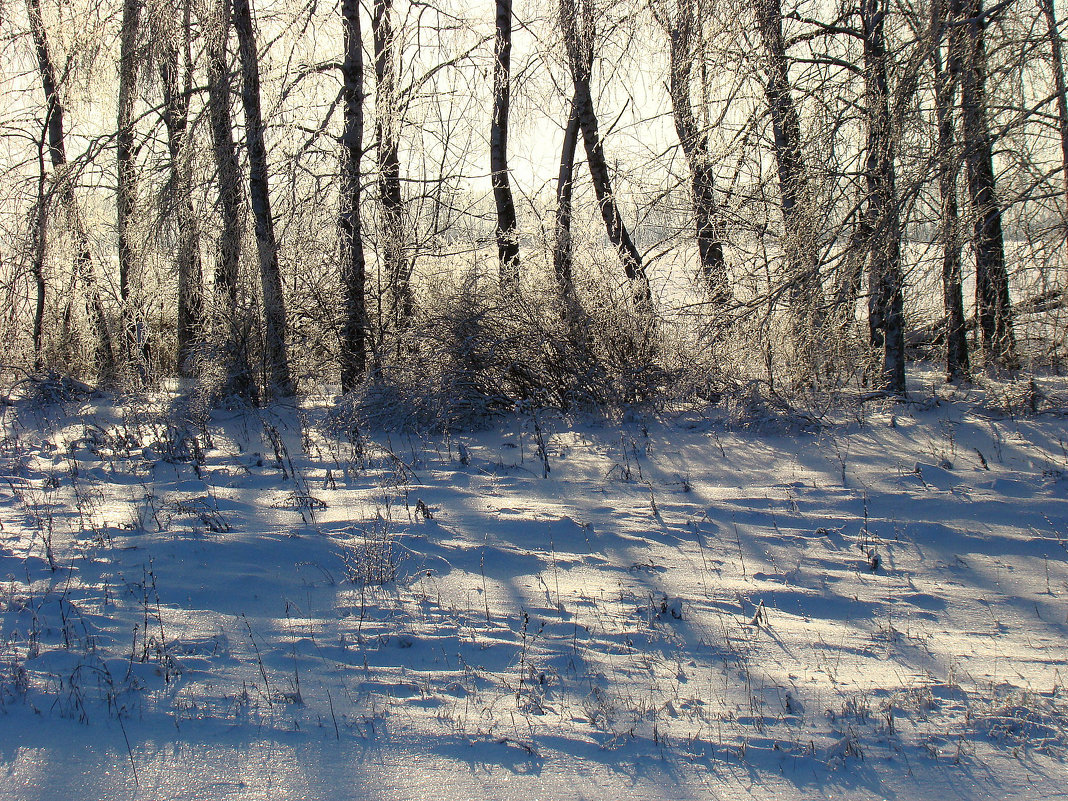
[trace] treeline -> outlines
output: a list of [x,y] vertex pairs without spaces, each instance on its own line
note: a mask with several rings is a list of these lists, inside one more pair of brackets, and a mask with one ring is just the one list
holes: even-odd
[[562,0],[547,5],[408,0],[268,3],[254,9],[248,0],[110,0],[90,5],[24,0],[4,6],[0,253],[9,365],[74,373],[115,385],[176,375],[211,377],[216,392],[259,398],[295,393],[301,382],[336,382],[350,392],[402,374],[497,403],[632,400],[678,385],[678,374],[702,375],[685,386],[710,392],[718,374],[757,378],[777,388],[848,384],[904,395],[908,359],[918,349],[943,361],[948,381],[966,380],[978,369],[1059,366],[1064,354],[1065,215],[1068,211],[1068,103],[1058,11],[1053,0],[844,0],[785,4],[778,0]]

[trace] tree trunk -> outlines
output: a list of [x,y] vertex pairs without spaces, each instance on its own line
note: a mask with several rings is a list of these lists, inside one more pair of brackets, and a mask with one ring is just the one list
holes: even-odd
[[339,226],[341,241],[341,278],[344,314],[341,347],[341,385],[343,393],[355,389],[365,375],[367,358],[366,304],[365,295],[366,273],[360,214],[361,206],[361,166],[364,124],[364,70],[359,0],[342,0],[341,10],[344,33],[343,92],[344,106],[344,128],[342,141],[341,178]]
[[1015,365],[1015,342],[1002,230],[1002,213],[997,199],[993,163],[993,144],[988,126],[986,100],[985,20],[982,15],[981,0],[964,0],[962,21],[966,26],[965,61],[961,81],[962,130],[964,143],[966,172],[974,224],[973,242],[976,255],[976,306],[982,346],[994,360],[1008,366]]
[[124,0],[120,34],[119,79],[117,105],[116,145],[117,161],[116,188],[119,282],[120,299],[122,307],[123,332],[122,345],[125,359],[130,360],[137,354],[139,340],[143,343],[146,337],[138,332],[136,316],[132,307],[131,287],[137,259],[131,234],[136,192],[135,140],[133,125],[133,113],[139,70],[138,40],[142,0]]
[[691,98],[695,40],[697,32],[697,22],[693,0],[678,0],[678,17],[673,21],[665,19],[669,39],[670,63],[669,92],[671,98],[675,128],[691,172],[691,191],[696,221],[696,236],[701,264],[700,273],[713,305],[721,308],[730,302],[731,295],[721,239],[718,230],[718,216],[714,184],[715,176],[714,165],[708,149],[707,135],[703,134],[693,109]]
[[822,299],[815,242],[808,218],[811,212],[804,207],[809,200],[809,190],[803,156],[799,115],[792,96],[782,25],[781,0],[754,0],[757,20],[767,60],[766,81],[764,86],[772,121],[774,148],[778,177],[785,238],[785,254],[790,293],[799,325],[810,328],[818,318]]
[[240,171],[234,142],[230,100],[231,93],[230,74],[227,58],[227,43],[231,24],[229,0],[217,0],[214,19],[205,22],[206,56],[208,80],[208,110],[212,139],[212,151],[219,189],[218,210],[223,227],[215,269],[214,280],[216,291],[221,293],[224,306],[233,309],[237,306],[241,248],[244,232],[244,214]]
[[592,73],[594,28],[593,11],[589,2],[577,3],[572,0],[561,0],[560,10],[575,92],[574,101],[591,178],[608,237],[620,256],[626,276],[630,280],[635,309],[647,329],[641,336],[647,335],[652,323],[652,301],[651,290],[641,257],[623,220],[615,198],[592,97],[590,82]]
[[491,180],[497,215],[496,235],[498,246],[501,288],[507,292],[516,293],[519,287],[520,253],[519,249],[517,215],[511,190],[507,159],[508,123],[510,100],[510,78],[512,19],[512,0],[495,0],[495,24],[494,99],[490,138]]
[[562,295],[565,299],[574,297],[573,274],[573,253],[571,235],[573,187],[574,183],[574,164],[580,129],[577,108],[577,101],[573,99],[570,108],[562,147],[556,194],[557,203],[555,220],[554,273]]
[[396,318],[401,328],[405,328],[413,313],[409,268],[405,254],[404,212],[400,178],[398,115],[394,53],[395,44],[392,17],[392,0],[374,0],[372,26],[376,84],[375,108],[376,114],[375,128],[379,194],[382,214],[381,237],[381,261],[392,296],[390,315]]
[[214,284],[218,307],[216,322],[225,338],[221,349],[228,386],[227,390],[256,401],[257,397],[256,385],[252,375],[248,346],[250,320],[240,305],[239,283],[245,224],[245,210],[241,184],[242,180],[234,140],[231,107],[231,79],[227,56],[227,44],[231,27],[230,0],[214,0],[210,18],[203,20],[208,87],[208,113],[212,143],[212,152],[218,188],[218,214],[222,225],[214,271]]
[[882,351],[881,386],[887,391],[903,396],[906,390],[903,302],[903,275],[901,261],[901,233],[895,175],[895,136],[890,115],[887,61],[884,31],[886,0],[861,0],[867,115],[867,145],[865,175],[867,193],[865,209],[869,276],[869,318],[871,346]]
[[1051,50],[1053,75],[1058,114],[1058,125],[1061,142],[1062,170],[1062,177],[1065,187],[1066,215],[1068,215],[1068,88],[1066,82],[1062,49],[1062,42],[1056,17],[1055,0],[1039,0],[1039,4],[1046,20]]
[[31,246],[32,252],[32,270],[35,282],[36,296],[33,329],[34,361],[34,372],[43,370],[43,328],[46,294],[46,286],[44,274],[47,232],[47,195],[46,191],[47,175],[45,157],[47,125],[41,132],[37,145],[38,176],[37,185],[37,195],[34,213],[34,223]]
[[74,192],[73,178],[68,168],[64,123],[64,110],[58,91],[58,85],[41,12],[40,0],[27,0],[27,12],[35,48],[46,106],[46,126],[48,134],[48,150],[54,173],[55,191],[61,206],[65,207],[74,243],[72,294],[74,281],[81,280],[85,287],[87,313],[96,330],[99,346],[97,362],[100,375],[105,378],[113,376],[116,362],[112,339],[103,302],[96,283],[90,244]]
[[286,317],[276,241],[269,192],[269,173],[261,110],[258,57],[249,0],[233,0],[234,28],[237,35],[242,69],[242,93],[249,164],[249,193],[254,218],[261,279],[265,328],[264,364],[269,393],[291,395],[293,390],[286,349]]
[[950,31],[947,52],[947,66],[943,68],[939,49],[946,34],[946,8],[941,0],[932,0],[932,56],[934,69],[936,119],[938,131],[938,165],[943,245],[942,276],[944,306],[946,314],[945,327],[947,380],[952,382],[967,380],[970,373],[962,283],[961,247],[959,237],[959,213],[957,199],[957,182],[959,167],[952,117],[957,85],[960,76],[962,33],[959,28]]
[[203,306],[202,271],[198,231],[192,197],[192,155],[188,139],[188,115],[192,86],[193,67],[190,49],[190,0],[185,1],[181,22],[176,18],[173,23],[182,31],[182,82],[179,86],[180,59],[177,46],[167,47],[160,64],[164,98],[163,116],[168,135],[171,181],[171,211],[175,216],[178,238],[177,268],[178,274],[178,342],[177,365],[179,374],[191,375],[190,357],[201,333]]

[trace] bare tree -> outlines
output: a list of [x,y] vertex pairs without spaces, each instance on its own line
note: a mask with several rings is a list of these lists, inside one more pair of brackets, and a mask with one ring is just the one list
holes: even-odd
[[116,178],[116,204],[118,239],[119,286],[123,325],[122,347],[126,360],[134,357],[139,337],[142,342],[147,341],[143,333],[139,336],[136,319],[132,306],[131,285],[137,260],[131,235],[136,193],[135,138],[133,114],[141,55],[138,46],[142,0],[124,0],[120,34],[119,76],[117,105],[116,144],[117,171]]
[[865,164],[865,181],[867,189],[865,208],[867,239],[869,287],[869,325],[872,348],[882,351],[881,383],[883,388],[898,395],[905,395],[905,358],[903,292],[904,281],[901,260],[901,228],[896,187],[895,154],[895,132],[892,126],[885,32],[888,0],[861,0],[860,13],[863,36],[867,137]]
[[654,5],[654,11],[669,37],[669,93],[671,98],[675,128],[691,174],[691,192],[695,215],[696,235],[700,260],[700,275],[714,304],[721,307],[731,300],[731,294],[719,229],[719,215],[715,193],[715,164],[708,147],[708,138],[693,109],[692,96],[693,71],[700,43],[697,0],[677,0],[675,15]]
[[936,122],[937,128],[941,234],[943,239],[942,272],[943,299],[945,311],[945,333],[947,381],[967,380],[970,372],[963,294],[961,252],[957,195],[959,157],[954,130],[953,108],[962,65],[963,32],[959,26],[948,32],[947,63],[943,67],[940,48],[947,37],[947,19],[959,19],[959,0],[931,0],[931,19],[932,59],[934,69]]
[[270,202],[268,165],[261,109],[259,66],[249,0],[233,0],[234,28],[237,35],[242,71],[242,102],[245,114],[245,125],[249,162],[250,199],[254,218],[262,288],[265,331],[264,360],[269,392],[287,395],[293,391],[286,347],[286,319],[277,245]]
[[413,301],[410,283],[410,266],[405,256],[404,206],[401,185],[399,150],[399,111],[395,57],[395,39],[392,0],[374,0],[372,19],[372,31],[376,85],[375,96],[376,123],[375,127],[379,196],[382,218],[381,233],[381,260],[392,297],[390,313],[404,327],[412,316]]
[[181,14],[174,14],[167,29],[163,32],[164,42],[159,66],[164,98],[163,117],[167,132],[170,163],[170,212],[174,214],[178,235],[177,269],[178,275],[177,366],[180,374],[190,375],[190,358],[197,340],[202,334],[203,290],[199,235],[193,199],[192,151],[189,135],[189,106],[192,93],[193,65],[191,50],[191,29],[190,0],[185,0],[180,9]]
[[512,0],[495,0],[495,36],[493,78],[494,99],[490,138],[491,181],[496,209],[496,235],[498,246],[501,286],[506,292],[517,292],[519,287],[520,257],[517,216],[511,190],[507,155],[510,96],[512,33]]
[[574,166],[580,130],[577,101],[572,100],[565,128],[556,187],[555,235],[554,248],[554,271],[559,291],[569,307],[574,301],[573,250],[571,230],[573,212]]
[[342,138],[341,177],[339,225],[341,250],[341,278],[344,316],[341,343],[341,383],[343,391],[350,391],[358,385],[366,372],[367,354],[366,276],[364,248],[360,215],[364,121],[364,70],[359,0],[342,0],[341,9],[344,34],[343,89],[344,109],[344,128]]
[[1051,50],[1052,68],[1058,115],[1058,130],[1060,138],[1062,165],[1062,179],[1064,183],[1065,201],[1068,206],[1068,86],[1066,82],[1063,57],[1062,41],[1056,16],[1055,0],[1038,0],[1039,4],[1047,25],[1047,31]]
[[[48,150],[53,169],[54,192],[65,211],[74,241],[73,275],[84,283],[87,301],[87,310],[99,341],[99,372],[106,378],[113,374],[115,367],[115,355],[106,313],[96,281],[91,250],[81,211],[74,192],[74,176],[68,165],[64,119],[64,107],[59,92],[56,69],[53,61],[41,12],[40,0],[26,0],[28,14],[46,106],[45,124],[48,136]],[[70,318],[73,296],[68,301],[66,317]]]
[[214,286],[217,298],[216,322],[225,340],[222,344],[224,368],[232,391],[251,397],[256,394],[249,361],[245,315],[240,310],[239,280],[241,255],[245,226],[245,206],[241,186],[242,180],[235,147],[231,106],[231,77],[227,54],[227,44],[231,27],[230,0],[214,0],[207,18],[203,20],[208,88],[208,113],[218,194],[218,214],[222,225],[214,271]]
[[635,309],[647,327],[652,324],[652,299],[651,290],[641,257],[622,218],[613,188],[593,99],[591,86],[595,33],[593,0],[560,0],[560,16],[574,88],[574,109],[582,136],[592,182],[608,237],[620,256],[625,273],[631,284]]
[[792,93],[783,27],[783,18],[780,0],[753,0],[759,33],[765,53],[764,90],[771,116],[774,154],[777,168],[780,200],[784,229],[786,270],[797,323],[802,332],[812,329],[822,300],[815,240],[805,215],[811,216],[811,211],[805,206],[811,202],[809,182],[803,156],[800,119]]
[[968,188],[974,220],[973,242],[976,261],[976,310],[982,346],[994,360],[1010,366],[1015,362],[1015,339],[1003,240],[1002,213],[996,193],[992,140],[987,115],[985,34],[988,18],[983,12],[981,0],[963,0],[962,16],[953,22],[966,28],[961,88],[962,132]]
[[47,171],[45,153],[48,127],[46,122],[37,141],[37,161],[38,169],[31,235],[31,270],[34,278],[35,290],[34,319],[32,333],[34,353],[33,369],[40,372],[44,366],[44,346],[43,333],[46,296],[45,263],[48,217]]

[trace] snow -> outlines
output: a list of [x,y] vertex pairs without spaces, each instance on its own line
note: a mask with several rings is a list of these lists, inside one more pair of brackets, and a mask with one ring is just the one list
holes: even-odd
[[1048,798],[1063,797],[1068,710],[1063,684],[1068,622],[1068,426],[1057,406],[1027,414],[975,390],[937,393],[927,384],[910,404],[868,403],[821,417],[752,414],[736,409],[608,421],[522,411],[484,431],[422,436],[384,431],[347,435],[327,398],[260,410],[236,409],[177,424],[176,398],[78,398],[50,405],[24,398],[3,409],[0,500],[0,799],[123,798],[523,799]]

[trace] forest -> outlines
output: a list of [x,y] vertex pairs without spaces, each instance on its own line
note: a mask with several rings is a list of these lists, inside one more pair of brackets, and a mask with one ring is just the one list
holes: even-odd
[[1064,222],[1068,199],[1068,107],[1058,14],[1051,2],[798,3],[752,2],[743,10],[712,0],[495,5],[493,9],[380,0],[372,5],[183,3],[55,4],[7,3],[3,26],[2,282],[11,368],[56,371],[107,386],[154,386],[175,375],[197,378],[206,398],[283,396],[339,382],[343,392],[386,387],[430,405],[455,416],[528,402],[565,409],[710,399],[753,382],[774,396],[864,391],[904,396],[909,359],[937,360],[956,383],[984,370],[1060,370],[1064,356]]
[[1048,0],[500,0],[0,0],[0,749],[0,801],[99,799],[583,799],[790,801],[1062,798],[1068,766],[1068,104],[1060,9]]

